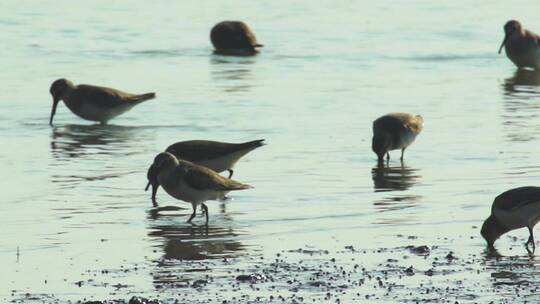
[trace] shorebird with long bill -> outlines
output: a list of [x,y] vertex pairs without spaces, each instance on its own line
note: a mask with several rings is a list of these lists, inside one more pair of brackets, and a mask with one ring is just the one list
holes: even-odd
[[[178,142],[169,146],[165,151],[171,153],[176,157],[208,168],[219,173],[227,170],[229,174],[228,178],[231,178],[234,172],[233,168],[237,161],[251,151],[264,145],[264,139],[260,139],[241,143],[232,143],[204,140],[191,140]],[[156,195],[159,185],[155,166],[152,164],[149,168],[147,173],[148,183],[145,189],[146,192],[151,185],[152,187],[152,193],[151,197],[153,205],[157,207]]]
[[175,198],[192,204],[193,212],[187,222],[190,223],[196,215],[197,206],[201,205],[206,217],[206,223],[208,223],[208,207],[204,204],[208,200],[215,200],[222,199],[227,192],[252,188],[251,186],[223,177],[216,172],[208,168],[184,160],[178,159],[172,154],[168,152],[162,152],[155,157],[153,164],[157,174],[157,178],[159,183],[169,195]]
[[533,228],[540,220],[540,187],[526,186],[528,187],[521,187],[509,190],[496,197],[492,205],[491,211],[491,215],[485,220],[481,229],[481,234],[487,242],[488,248],[494,248],[495,241],[502,235],[512,230],[518,229],[526,226],[529,232],[529,237],[525,245],[529,251],[529,243],[532,247],[534,253],[535,247]]
[[385,154],[388,161],[390,158],[389,151],[399,149],[401,149],[401,160],[403,160],[404,152],[407,147],[413,143],[417,135],[422,131],[424,122],[422,116],[418,115],[414,116],[406,113],[391,113],[380,117],[373,122],[373,127],[372,150],[377,155],[379,163],[383,161]]
[[509,20],[504,26],[505,36],[499,50],[499,55],[504,47],[508,58],[519,68],[530,68],[540,70],[540,36],[537,34],[523,28],[520,22],[513,20]]
[[50,92],[53,98],[53,103],[49,123],[51,126],[59,101],[63,100],[66,106],[75,114],[81,118],[105,124],[113,118],[126,112],[135,106],[145,101],[155,98],[155,93],[137,94],[131,94],[110,88],[88,85],[75,85],[69,80],[62,78],[53,82],[50,88]]

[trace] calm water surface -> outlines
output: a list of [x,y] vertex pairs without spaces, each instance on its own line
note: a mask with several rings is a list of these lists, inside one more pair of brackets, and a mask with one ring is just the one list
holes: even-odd
[[[226,277],[231,268],[247,268],[274,257],[276,253],[301,248],[338,252],[348,245],[368,253],[350,255],[363,265],[375,267],[390,256],[372,250],[424,244],[476,261],[466,267],[456,266],[451,277],[416,278],[454,287],[474,272],[473,299],[484,302],[507,293],[503,289],[496,297],[490,290],[507,281],[532,280],[540,263],[536,257],[528,257],[520,244],[526,240],[527,231],[515,231],[497,243],[502,259],[487,257],[478,231],[496,195],[512,187],[539,184],[538,147],[540,143],[540,73],[517,71],[509,60],[496,53],[503,37],[502,26],[508,19],[517,18],[527,27],[540,32],[540,24],[532,1],[472,2],[395,1],[391,3],[355,1],[244,2],[240,1],[183,3],[166,1],[138,2],[7,1],[0,3],[3,46],[0,50],[1,144],[0,258],[3,270],[0,279],[0,298],[5,302],[35,295],[63,300],[126,298],[134,294],[179,297],[179,291],[166,284],[211,277]],[[235,178],[256,188],[231,194],[229,201],[209,203],[210,219],[209,229],[185,224],[191,206],[173,199],[160,190],[157,200],[164,209],[154,209],[146,192],[146,170],[155,155],[177,140],[204,139],[237,142],[265,138],[268,145],[249,154],[236,166]],[[136,93],[155,91],[159,98],[141,105],[104,127],[75,117],[63,104],[59,106],[53,127],[47,126],[52,100],[48,92],[52,80],[62,77],[81,83],[109,86]],[[426,128],[406,154],[402,165],[396,151],[387,168],[378,168],[371,148],[371,122],[381,115],[395,110],[424,115]],[[224,19],[240,19],[249,23],[265,47],[260,55],[246,59],[213,55],[208,36],[212,25]],[[423,270],[430,268],[420,260],[407,262]],[[213,262],[225,260],[235,261],[230,267]],[[186,297],[197,291],[185,288],[181,293]],[[307,290],[306,298],[319,292]]]

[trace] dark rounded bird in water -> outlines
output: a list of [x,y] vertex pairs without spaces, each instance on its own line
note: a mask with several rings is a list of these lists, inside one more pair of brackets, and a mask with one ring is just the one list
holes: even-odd
[[504,30],[505,34],[504,39],[498,51],[499,55],[504,47],[505,49],[507,57],[519,68],[528,68],[538,70],[540,70],[540,35],[533,32],[522,27],[521,23],[516,20],[509,20],[504,26]]
[[264,45],[258,44],[255,35],[245,23],[240,21],[222,21],[215,25],[211,30],[210,37],[216,53],[226,55],[254,55],[259,51],[256,49]]
[[418,115],[414,116],[406,113],[391,113],[380,117],[373,122],[373,127],[372,150],[377,156],[379,163],[382,163],[385,155],[386,155],[388,160],[390,157],[388,152],[392,150],[401,149],[401,160],[403,160],[404,150],[413,143],[417,135],[422,131],[424,122],[422,116]]

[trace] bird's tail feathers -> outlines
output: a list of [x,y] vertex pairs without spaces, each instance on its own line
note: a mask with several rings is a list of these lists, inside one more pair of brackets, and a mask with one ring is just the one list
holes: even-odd
[[241,190],[250,189],[254,188],[253,186],[245,184],[237,183],[233,184],[235,185],[230,185],[220,190],[227,191]]
[[246,148],[254,149],[265,145],[266,145],[265,140],[266,139],[258,139],[260,140],[255,140],[241,144]]
[[156,97],[156,93],[152,92],[153,93],[149,93],[137,95],[133,96],[133,101],[136,102],[143,102],[148,100],[153,99]]

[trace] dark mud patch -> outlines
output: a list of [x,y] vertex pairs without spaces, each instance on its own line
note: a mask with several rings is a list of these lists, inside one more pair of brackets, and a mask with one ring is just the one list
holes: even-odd
[[[539,272],[535,258],[527,256],[495,257],[486,253],[459,255],[443,247],[422,245],[410,245],[396,248],[382,248],[375,250],[359,249],[349,245],[337,250],[315,249],[310,247],[281,251],[272,256],[257,256],[196,261],[171,259],[154,261],[145,266],[139,265],[83,274],[86,278],[72,284],[108,290],[113,300],[71,301],[53,295],[39,294],[19,294],[15,291],[12,303],[113,303],[117,304],[198,303],[349,303],[488,303],[492,301],[496,303],[533,302],[540,300],[539,289]],[[122,281],[134,276],[147,276],[152,275],[152,288],[144,289]]]

